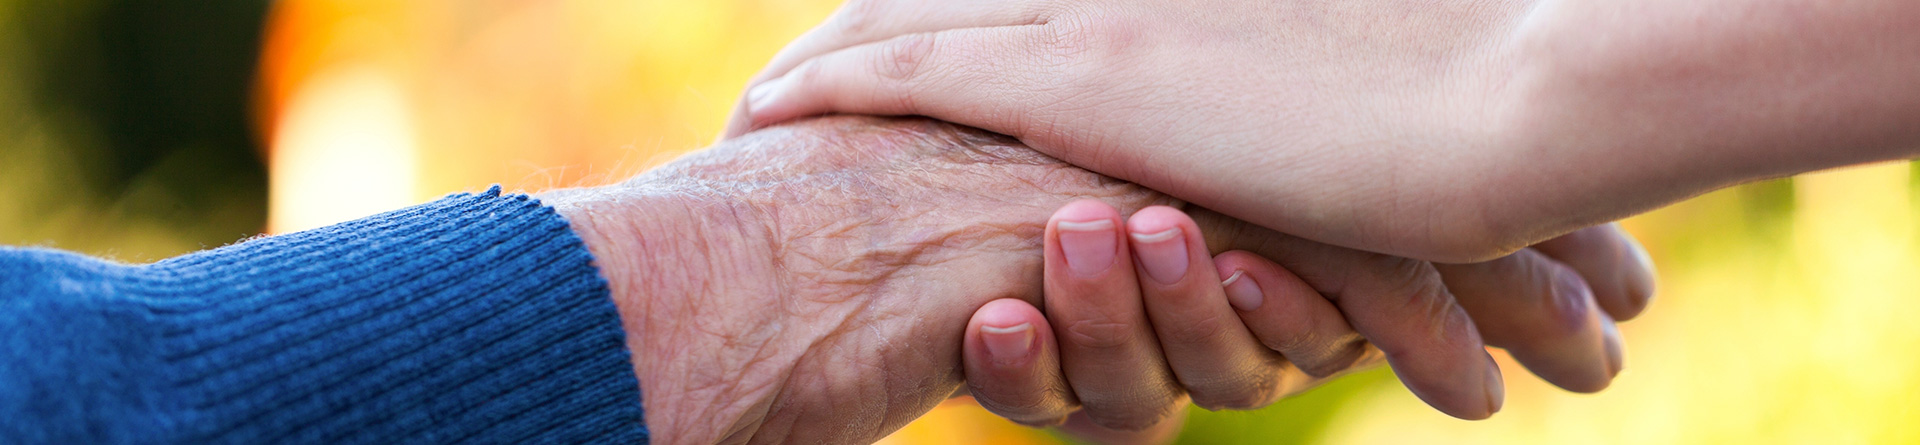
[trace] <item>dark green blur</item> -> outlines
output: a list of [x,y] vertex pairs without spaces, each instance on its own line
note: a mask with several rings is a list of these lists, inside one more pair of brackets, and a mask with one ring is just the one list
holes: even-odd
[[0,244],[48,245],[140,262],[227,243],[260,231],[265,219],[266,179],[258,137],[250,124],[250,100],[262,29],[269,3],[256,1],[168,2],[116,0],[60,1],[0,0]]

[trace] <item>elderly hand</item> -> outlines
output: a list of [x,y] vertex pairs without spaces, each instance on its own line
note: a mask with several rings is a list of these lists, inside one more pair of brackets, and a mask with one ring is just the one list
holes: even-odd
[[[1490,345],[1506,348],[1529,369],[1558,386],[1581,392],[1602,390],[1623,365],[1621,341],[1612,321],[1640,313],[1651,293],[1650,265],[1631,238],[1611,225],[1580,231],[1486,264],[1434,266],[1430,272],[1411,271],[1404,279],[1431,280],[1435,271],[1445,286],[1432,281],[1403,288],[1411,307],[1367,307],[1386,277],[1344,275],[1362,263],[1392,260],[1282,236],[1233,234],[1207,247],[1199,235],[1222,230],[1258,230],[1198,209],[1193,218],[1170,207],[1151,207],[1124,219],[1110,206],[1085,200],[1056,212],[1047,240],[1045,315],[1025,302],[1001,299],[981,308],[970,326],[965,355],[970,391],[988,409],[1021,423],[1050,425],[1082,407],[1089,422],[1067,424],[1071,432],[1114,440],[1167,436],[1179,423],[1159,423],[1185,406],[1184,395],[1205,408],[1253,409],[1309,388],[1337,374],[1377,362],[1380,357],[1367,338],[1400,352],[1395,369],[1416,393],[1450,414],[1477,419],[1499,408],[1500,381],[1494,374],[1482,394],[1424,386],[1461,373],[1448,355],[1424,352],[1426,348],[1445,348],[1456,334],[1434,329],[1433,313],[1452,312],[1456,300]],[[1471,366],[1479,351],[1461,351],[1457,357]]]
[[[1047,214],[1074,200],[1093,199],[1128,210],[1171,201],[1142,188],[1069,166],[1002,139],[940,123],[842,117],[813,120],[755,132],[614,186],[553,192],[543,197],[571,220],[607,275],[627,328],[645,398],[649,426],[664,443],[729,441],[857,442],[875,440],[905,424],[957,390],[962,382],[961,361],[969,314],[995,299],[1014,298],[1030,305],[1043,305],[1043,240],[1051,237]],[[1296,271],[1309,283],[1327,284],[1340,308],[1370,311],[1354,324],[1396,364],[1440,369],[1415,387],[1454,402],[1478,400],[1467,411],[1489,412],[1487,383],[1499,379],[1470,322],[1425,263],[1341,250],[1289,238],[1203,212],[1211,243],[1326,264]],[[1135,322],[1087,332],[1122,334],[1115,352],[1153,345],[1151,338],[1132,335],[1147,325]],[[1130,369],[1155,362],[1121,362]]]
[[1003,139],[941,123],[842,117],[809,121],[761,131],[695,154],[616,186],[554,192],[542,197],[568,217],[593,251],[620,307],[643,390],[648,425],[663,443],[758,442],[837,443],[875,441],[927,411],[960,388],[959,349],[969,314],[990,300],[1012,297],[1039,304],[1041,263],[1039,251],[1048,213],[1072,200],[1094,198],[1132,209],[1165,200],[1145,189],[1074,168]]

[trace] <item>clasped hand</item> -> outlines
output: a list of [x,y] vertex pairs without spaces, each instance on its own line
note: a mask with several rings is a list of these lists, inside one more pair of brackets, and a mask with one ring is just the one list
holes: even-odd
[[1418,396],[1451,415],[1481,419],[1499,408],[1501,376],[1483,346],[1505,347],[1537,374],[1568,389],[1591,391],[1604,387],[1621,364],[1613,321],[1633,316],[1646,301],[1651,279],[1630,241],[1612,227],[1585,230],[1485,264],[1442,265],[1334,247],[1262,229],[1038,154],[1009,139],[931,121],[838,117],[792,123],[733,139],[617,186],[551,192],[543,198],[566,215],[594,252],[622,311],[655,438],[671,444],[734,441],[856,442],[877,440],[966,386],[987,407],[1023,423],[1050,423],[1078,409],[1107,428],[1134,429],[1155,425],[1192,400],[1211,408],[1254,408],[1384,357]]

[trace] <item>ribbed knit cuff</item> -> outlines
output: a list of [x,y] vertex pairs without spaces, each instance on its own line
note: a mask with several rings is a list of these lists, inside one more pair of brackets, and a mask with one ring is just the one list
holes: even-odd
[[299,443],[578,442],[646,442],[640,395],[618,313],[585,245],[558,214],[525,195],[501,196],[497,186],[483,193],[455,195],[430,203],[317,230],[265,238],[139,267],[137,292],[148,300],[160,337],[154,340],[174,397],[156,412],[179,414],[170,422],[187,442]]

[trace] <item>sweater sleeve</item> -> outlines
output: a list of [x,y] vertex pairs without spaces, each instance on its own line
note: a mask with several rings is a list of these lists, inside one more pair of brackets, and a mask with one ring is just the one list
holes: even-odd
[[501,196],[497,187],[483,193],[455,195],[426,204],[317,230],[263,238],[146,265],[121,265],[57,250],[0,248],[0,443],[245,443],[646,442],[640,394],[617,311],[587,249],[559,214],[524,195]]

